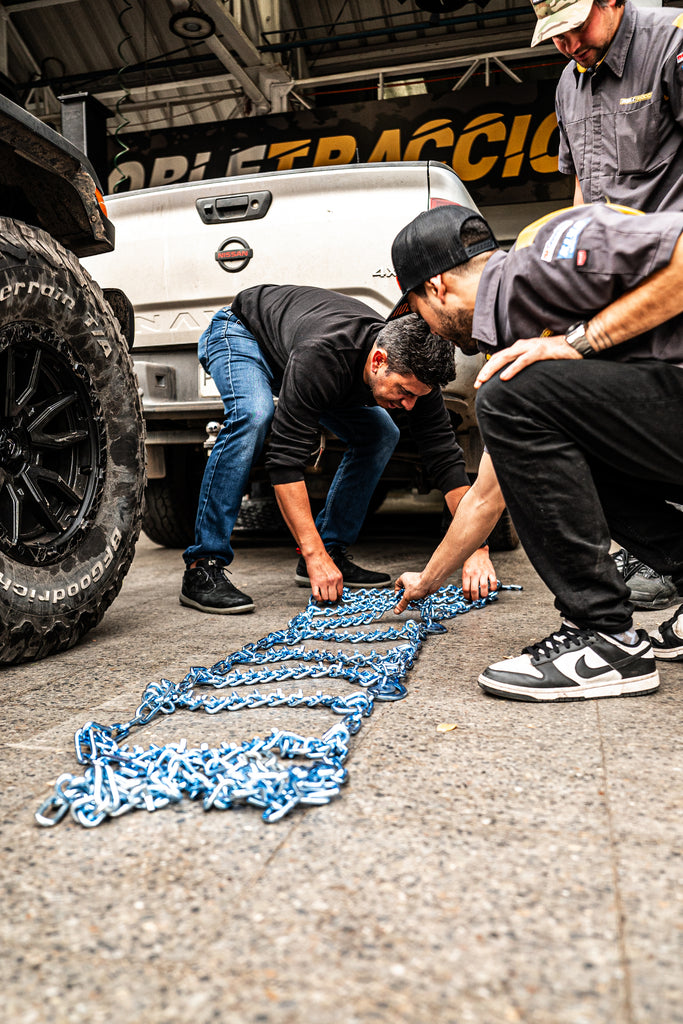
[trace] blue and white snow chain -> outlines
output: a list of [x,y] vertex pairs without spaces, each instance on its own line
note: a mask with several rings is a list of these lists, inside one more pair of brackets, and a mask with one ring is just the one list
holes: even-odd
[[[77,761],[86,767],[82,775],[63,774],[34,817],[40,826],[54,826],[68,813],[85,828],[136,809],[157,810],[186,798],[202,800],[204,809],[230,809],[247,804],[263,809],[263,821],[274,823],[299,805],[325,804],[338,794],[348,775],[344,763],[348,755],[350,740],[373,710],[375,701],[398,701],[407,695],[402,681],[412,667],[426,636],[447,631],[440,622],[497,600],[499,590],[521,590],[518,586],[499,586],[498,591],[471,603],[457,586],[448,586],[408,607],[420,613],[420,619],[363,632],[355,627],[377,623],[400,599],[390,590],[345,590],[338,605],[320,606],[310,600],[306,610],[292,618],[286,627],[236,651],[210,668],[192,667],[180,684],[164,679],[147,685],[135,714],[128,722],[105,725],[90,721],[74,735]],[[274,729],[265,739],[257,737],[238,745],[225,742],[216,747],[187,748],[186,742],[146,748],[120,744],[136,728],[178,710],[217,712],[281,706],[309,708],[326,707],[342,718],[318,738]],[[255,689],[243,696],[234,690],[239,687],[327,677],[341,679],[364,688],[347,696],[305,695],[300,690],[286,695],[280,688],[265,695]],[[403,640],[385,653],[309,651],[299,644],[305,640],[357,643]],[[198,696],[194,688],[208,685],[215,691],[232,690],[228,695]],[[279,662],[296,662],[271,668]]]

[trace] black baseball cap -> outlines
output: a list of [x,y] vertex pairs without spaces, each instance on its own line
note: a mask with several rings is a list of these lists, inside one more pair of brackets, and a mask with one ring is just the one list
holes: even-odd
[[[434,276],[467,262],[476,255],[499,247],[489,226],[477,211],[467,207],[449,204],[439,206],[421,213],[399,232],[392,245],[392,262],[402,294],[399,301],[389,315],[388,321],[409,314],[408,294]],[[461,238],[462,228],[474,218],[483,223],[489,231],[488,238],[468,246],[463,245]]]

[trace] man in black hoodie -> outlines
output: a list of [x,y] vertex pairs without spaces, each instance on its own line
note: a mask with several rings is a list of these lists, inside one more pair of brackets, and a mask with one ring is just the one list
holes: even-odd
[[[336,600],[344,587],[387,586],[390,575],[365,569],[350,561],[346,548],[356,540],[371,497],[401,433],[387,410],[404,409],[430,481],[442,491],[452,514],[470,485],[461,453],[439,388],[455,376],[452,345],[434,335],[417,316],[389,324],[369,307],[354,298],[316,287],[264,285],[240,291],[230,306],[219,310],[199,341],[199,359],[220,390],[227,416],[207,464],[200,493],[194,543],[183,553],[186,566],[179,601],[204,613],[235,614],[253,610],[253,600],[230,582],[225,571],[234,558],[230,538],[252,467],[271,431],[266,463],[280,509],[301,553],[295,574],[296,583],[310,587],[316,600]],[[328,491],[324,508],[313,521],[303,470],[316,446],[322,425],[349,445]],[[464,574],[466,593],[478,596],[495,587],[495,575],[486,546],[473,554]]]

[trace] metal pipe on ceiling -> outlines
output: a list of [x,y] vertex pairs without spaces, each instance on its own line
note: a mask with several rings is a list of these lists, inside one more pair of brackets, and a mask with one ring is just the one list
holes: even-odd
[[[360,40],[382,36],[418,31],[436,27],[428,21],[405,25],[363,30],[354,32],[342,33],[335,35],[296,40],[290,40],[286,42],[266,44],[258,47],[259,52],[281,52],[297,49],[304,49],[326,44]],[[482,11],[475,14],[449,18],[439,17],[438,27],[475,23],[488,20],[521,16],[530,17],[530,8],[526,5],[499,11]],[[270,33],[264,33],[264,38],[268,37]]]

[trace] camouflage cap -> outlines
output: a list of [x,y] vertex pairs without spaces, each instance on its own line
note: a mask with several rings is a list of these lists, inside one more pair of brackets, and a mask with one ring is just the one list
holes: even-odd
[[593,4],[593,0],[530,0],[538,20],[531,43],[532,47],[555,36],[577,28],[585,22],[589,15]]

